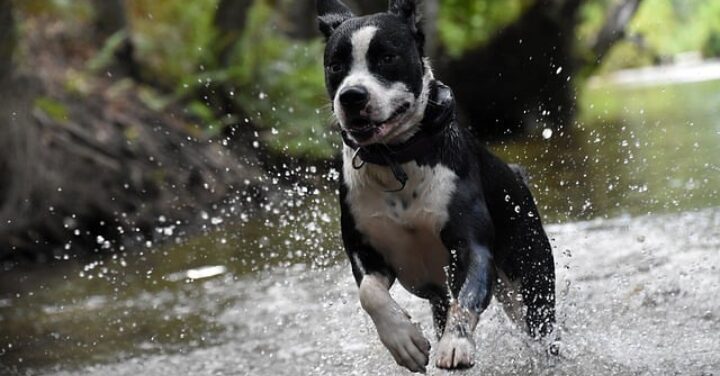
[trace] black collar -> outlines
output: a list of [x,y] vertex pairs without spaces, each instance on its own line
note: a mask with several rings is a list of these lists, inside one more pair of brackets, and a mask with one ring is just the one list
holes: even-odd
[[[420,124],[419,130],[411,138],[404,142],[395,144],[374,144],[361,146],[349,137],[346,131],[341,131],[343,143],[356,151],[351,162],[354,168],[359,169],[366,163],[390,167],[396,180],[401,184],[401,188],[388,192],[395,192],[403,190],[408,179],[407,175],[400,165],[404,163],[417,160],[427,155],[428,151],[436,150],[443,138],[444,132],[455,119],[455,105],[454,96],[450,88],[439,81],[433,80],[431,84],[428,102],[423,119]],[[358,157],[360,162],[355,162]]]

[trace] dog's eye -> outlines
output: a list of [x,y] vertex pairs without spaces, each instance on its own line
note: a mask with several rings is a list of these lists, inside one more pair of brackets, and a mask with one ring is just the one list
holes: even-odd
[[331,73],[340,73],[343,69],[343,65],[341,64],[336,63],[328,66],[325,68]]
[[398,58],[398,56],[393,54],[385,54],[381,59],[381,63],[384,64],[391,64],[395,62]]

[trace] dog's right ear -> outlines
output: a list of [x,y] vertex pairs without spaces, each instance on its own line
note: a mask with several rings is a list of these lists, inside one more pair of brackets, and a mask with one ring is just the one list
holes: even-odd
[[339,0],[317,0],[316,4],[318,16],[318,22],[320,30],[327,40],[336,28],[345,21],[353,17],[354,17],[350,9]]

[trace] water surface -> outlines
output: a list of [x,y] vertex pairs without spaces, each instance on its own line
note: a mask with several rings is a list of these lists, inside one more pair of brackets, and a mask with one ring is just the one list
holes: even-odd
[[[551,361],[508,322],[493,302],[477,329],[478,365],[470,374],[621,374],[710,373],[720,371],[720,300],[716,296],[720,283],[720,81],[672,86],[634,89],[606,86],[584,92],[579,123],[570,131],[539,130],[528,140],[492,146],[504,158],[527,166],[540,209],[549,227],[558,267],[558,287],[563,356]],[[248,216],[233,211],[197,214],[207,220],[207,235],[189,239],[174,233],[171,225],[159,230],[170,241],[106,258],[61,261],[51,267],[37,266],[3,271],[0,275],[0,374],[164,375],[178,372],[222,375],[245,374],[403,374],[377,340],[371,322],[362,314],[339,241],[333,173],[322,175],[309,168],[301,173],[310,177],[312,185],[293,185],[279,202],[264,204]],[[397,287],[394,292],[430,336],[429,308]]]

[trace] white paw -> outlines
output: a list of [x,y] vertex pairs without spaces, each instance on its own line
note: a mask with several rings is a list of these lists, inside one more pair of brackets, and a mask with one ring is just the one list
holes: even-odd
[[397,363],[413,372],[418,372],[425,373],[429,358],[430,344],[416,324],[412,323],[409,317],[397,315],[393,315],[389,317],[380,318],[374,321],[381,341],[389,351]]
[[437,346],[437,352],[436,367],[446,369],[457,369],[468,368],[474,366],[474,361],[475,345],[472,339],[455,335],[457,334],[447,333],[440,340]]

